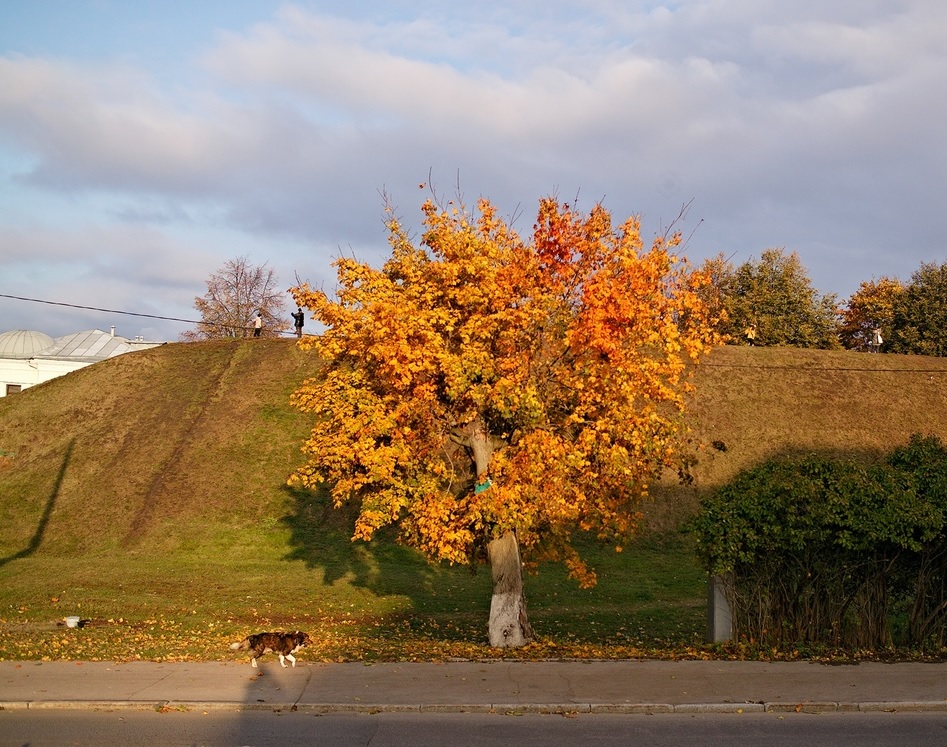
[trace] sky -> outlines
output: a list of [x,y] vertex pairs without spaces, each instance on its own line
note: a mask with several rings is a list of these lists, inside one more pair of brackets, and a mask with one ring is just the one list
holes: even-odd
[[419,229],[420,205],[430,196],[490,199],[522,234],[529,235],[539,199],[551,195],[587,211],[600,201],[618,222],[637,214],[647,236],[678,227],[685,237],[685,255],[695,264],[722,253],[738,266],[774,246],[797,252],[817,291],[845,300],[861,282],[888,276],[907,280],[924,262],[947,262],[947,4],[941,0],[620,0],[436,3],[378,0],[272,2],[268,0],[0,0],[0,332],[26,328],[57,336],[95,328],[150,340],[175,340],[199,318],[194,306],[211,275],[238,256],[272,269],[286,290],[300,280],[331,292],[336,285],[331,260],[345,254],[379,267],[388,255],[383,194],[411,230]]

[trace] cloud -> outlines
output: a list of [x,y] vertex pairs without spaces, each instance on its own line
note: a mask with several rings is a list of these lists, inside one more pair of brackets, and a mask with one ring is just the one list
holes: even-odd
[[17,142],[36,153],[40,163],[22,179],[32,184],[59,189],[96,189],[153,192],[178,191],[195,196],[206,190],[227,166],[230,157],[241,150],[248,133],[240,126],[234,126],[233,106],[205,104],[196,111],[159,93],[150,77],[144,72],[120,68],[85,67],[39,59],[0,59],[0,77],[13,85],[0,91],[0,126]]
[[[537,156],[560,162],[559,152],[624,154],[648,180],[666,167],[684,169],[695,159],[725,162],[757,146],[765,158],[769,144],[805,143],[816,122],[847,131],[868,117],[875,88],[869,83],[812,92],[805,98],[780,99],[779,90],[760,94],[748,63],[760,63],[772,76],[780,71],[772,59],[787,56],[823,64],[813,51],[829,47],[825,40],[845,37],[845,29],[817,23],[758,27],[755,46],[768,53],[738,62],[728,58],[706,40],[697,45],[698,53],[679,58],[639,52],[636,43],[607,45],[597,55],[574,44],[592,33],[576,22],[557,37],[526,44],[517,37],[492,28],[492,48],[522,59],[522,46],[544,47],[547,54],[505,76],[485,68],[460,68],[436,59],[445,46],[465,49],[488,34],[484,27],[456,32],[427,20],[375,26],[308,14],[290,7],[274,23],[258,25],[245,34],[227,33],[203,59],[207,68],[236,93],[227,101],[221,92],[190,92],[178,102],[160,93],[144,73],[84,70],[25,60],[8,61],[2,76],[21,83],[5,100],[19,117],[19,136],[33,139],[43,157],[28,179],[49,186],[176,193],[193,198],[234,202],[249,225],[272,226],[273,205],[253,217],[244,202],[258,203],[261,194],[304,190],[327,191],[328,174],[346,184],[347,170],[361,179],[399,161],[393,150],[426,155],[431,162],[466,151],[500,165],[525,155],[524,166],[535,164]],[[727,19],[735,4],[716,2],[675,13],[685,30],[717,10],[716,24],[689,38],[727,40]],[[850,34],[870,42],[832,46],[832,69],[861,54],[881,32],[854,28]],[[642,35],[666,33],[668,9],[622,17]],[[567,57],[583,58],[583,68],[567,67]],[[417,42],[410,55],[405,40]]]
[[[729,65],[717,66],[714,62],[685,60],[683,64],[606,50],[593,56],[581,55],[584,65],[574,69],[562,61],[565,39],[526,45],[518,38],[480,28],[454,36],[449,29],[429,22],[422,24],[425,33],[419,35],[416,23],[376,27],[336,19],[309,16],[297,11],[283,15],[283,23],[261,25],[244,35],[228,34],[204,60],[209,70],[228,82],[292,102],[318,123],[350,122],[353,117],[367,133],[411,128],[460,140],[476,133],[488,141],[502,137],[513,149],[539,138],[573,137],[610,116],[620,115],[632,122],[653,122],[654,113],[671,100],[680,100],[703,91],[726,76]],[[438,59],[442,47],[472,48],[471,33],[479,45],[489,35],[492,51],[522,60],[504,75],[488,66],[457,66]],[[528,67],[523,60],[524,45],[536,53]],[[403,38],[425,39],[406,51]]]
[[[109,54],[90,60],[9,54],[0,57],[0,191],[16,196],[16,210],[0,207],[0,263],[25,278],[29,267],[71,267],[136,288],[139,299],[155,288],[179,311],[203,291],[202,280],[229,258],[243,254],[274,263],[287,286],[296,271],[318,283],[331,276],[330,256],[343,252],[378,262],[386,250],[379,192],[388,191],[410,224],[417,219],[418,183],[431,177],[439,190],[487,194],[506,214],[520,213],[528,227],[537,197],[553,192],[588,205],[601,197],[619,218],[643,212],[646,229],[658,230],[692,199],[691,221],[705,220],[689,246],[699,256],[738,251],[747,257],[775,244],[797,250],[825,291],[853,292],[860,280],[879,274],[909,275],[921,260],[940,259],[946,224],[937,201],[947,170],[944,128],[947,100],[937,94],[947,81],[947,5],[933,0],[799,0],[695,0],[687,2],[512,0],[503,4],[433,7],[420,16],[397,4],[356,3],[329,14],[291,4],[257,24],[217,31],[193,56],[199,67],[176,80]],[[17,254],[15,246],[28,246],[34,265]]]

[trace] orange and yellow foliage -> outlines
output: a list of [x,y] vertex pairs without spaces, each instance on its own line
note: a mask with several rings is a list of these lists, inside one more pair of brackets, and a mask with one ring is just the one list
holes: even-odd
[[[576,532],[588,532],[618,547],[634,533],[650,481],[666,467],[674,466],[690,366],[719,342],[708,310],[699,293],[707,278],[674,254],[680,236],[660,236],[645,250],[637,218],[614,227],[609,211],[598,205],[585,215],[550,198],[541,200],[532,236],[522,240],[484,199],[473,214],[463,208],[424,203],[424,233],[417,247],[389,209],[390,257],[380,270],[348,258],[337,259],[338,287],[335,298],[304,285],[293,289],[294,298],[327,328],[323,335],[304,338],[299,344],[316,348],[326,363],[322,376],[305,382],[293,396],[294,404],[317,417],[303,449],[308,460],[290,480],[310,488],[326,482],[337,506],[354,501],[360,508],[353,539],[369,539],[380,527],[397,523],[403,540],[434,559],[460,563],[477,562],[485,542],[514,530],[528,561],[560,559],[582,585],[596,581],[571,545]],[[477,475],[463,443],[464,428],[476,420],[488,428],[492,454],[485,474]]]

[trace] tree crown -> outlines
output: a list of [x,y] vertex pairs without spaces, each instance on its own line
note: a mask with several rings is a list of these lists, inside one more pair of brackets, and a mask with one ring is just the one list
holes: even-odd
[[[588,531],[618,544],[633,531],[640,515],[635,510],[656,473],[673,463],[689,366],[718,341],[698,290],[707,281],[673,253],[680,236],[660,236],[644,251],[637,218],[614,227],[609,212],[598,204],[586,215],[552,199],[543,199],[529,240],[523,240],[499,217],[490,201],[480,200],[475,214],[458,205],[423,204],[424,231],[417,247],[389,209],[388,226],[391,256],[379,271],[347,257],[337,260],[338,288],[335,298],[304,285],[292,290],[297,301],[326,326],[324,334],[300,344],[317,347],[326,362],[323,376],[305,383],[293,396],[297,406],[320,415],[304,448],[309,460],[293,478],[307,487],[329,482],[336,505],[355,500],[361,506],[354,537],[367,539],[383,525],[398,522],[404,540],[434,558],[466,563],[475,561],[485,541],[514,530],[528,557],[564,560],[574,576],[587,585],[595,581],[570,544],[574,531]],[[482,470],[473,465],[471,431],[474,427],[487,435],[489,458]]]
[[732,343],[768,346],[780,345],[831,349],[837,347],[835,295],[820,296],[813,286],[796,252],[787,253],[781,247],[763,250],[759,260],[750,259],[736,268],[721,255],[706,261],[703,268],[712,278],[713,284],[706,294],[721,311],[721,331]]
[[884,348],[890,352],[942,356],[947,356],[947,264],[923,263],[912,275],[903,293],[898,295],[892,305],[891,334]]
[[246,337],[252,334],[255,317],[260,314],[263,321],[261,336],[277,338],[286,327],[284,292],[277,290],[278,281],[274,271],[266,264],[254,266],[246,255],[229,260],[206,281],[207,291],[204,296],[195,298],[195,308],[202,314],[196,330],[187,331],[181,335],[183,340],[189,341],[230,337]]

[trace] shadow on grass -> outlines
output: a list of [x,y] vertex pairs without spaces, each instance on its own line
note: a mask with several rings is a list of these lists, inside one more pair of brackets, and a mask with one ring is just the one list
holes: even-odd
[[410,599],[415,612],[442,612],[455,610],[457,606],[488,609],[490,598],[490,573],[471,574],[471,569],[454,566],[430,564],[419,552],[396,542],[396,528],[389,527],[377,532],[372,542],[352,541],[357,510],[334,509],[327,490],[314,491],[284,487],[292,502],[292,511],[280,520],[290,531],[290,549],[285,559],[303,561],[308,568],[322,571],[324,583],[328,585],[345,580],[380,596],[399,595]]
[[[599,585],[593,589],[581,589],[560,564],[544,564],[537,574],[529,574],[525,580],[530,617],[537,634],[565,642],[597,644],[662,639],[689,642],[704,629],[705,576],[698,566],[692,544],[680,535],[674,534],[639,540],[621,554],[589,537],[579,542],[578,549],[599,572]],[[469,568],[429,563],[417,551],[397,544],[391,527],[368,543],[351,540],[355,518],[355,510],[334,509],[327,492],[286,488],[293,509],[281,520],[290,531],[288,560],[301,561],[314,572],[321,572],[326,586],[339,582],[362,588],[379,597],[396,595],[410,600],[410,612],[378,617],[383,628],[394,639],[409,631],[433,640],[483,641],[493,588],[489,569],[483,567],[473,576]]]
[[41,518],[33,535],[25,547],[19,551],[4,558],[0,558],[0,568],[10,562],[33,555],[38,549],[41,544],[52,513],[56,504],[67,467],[70,461],[75,442],[74,438],[68,445],[65,451],[61,465]]

